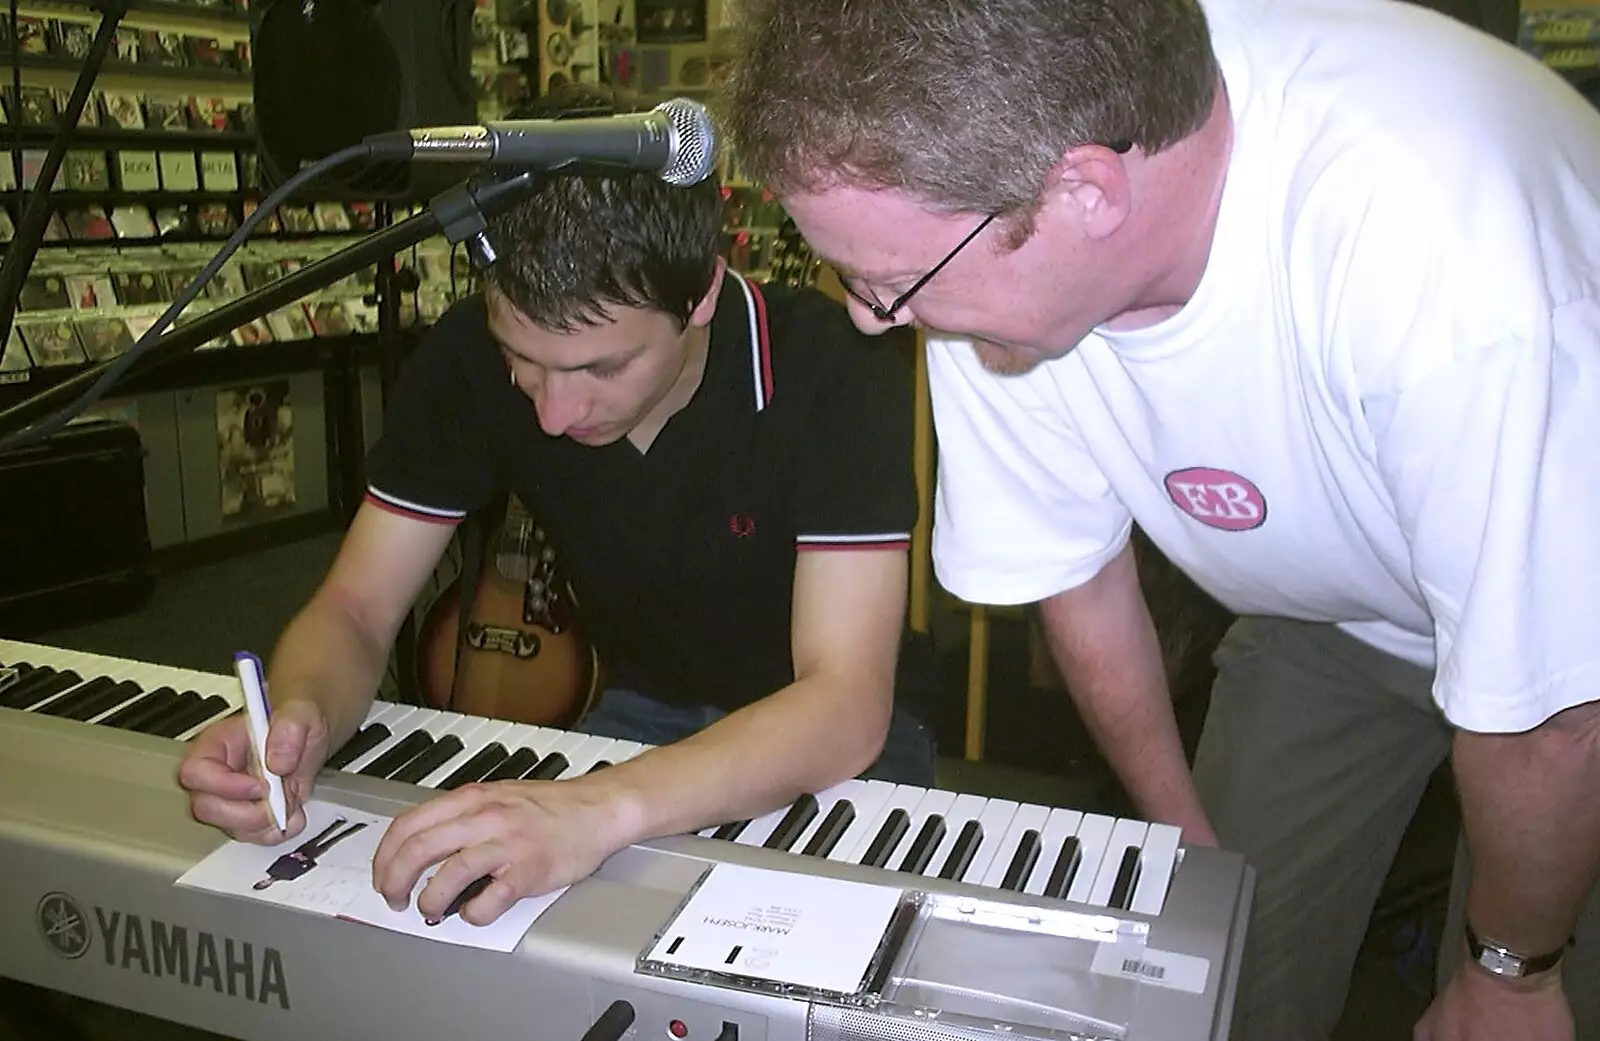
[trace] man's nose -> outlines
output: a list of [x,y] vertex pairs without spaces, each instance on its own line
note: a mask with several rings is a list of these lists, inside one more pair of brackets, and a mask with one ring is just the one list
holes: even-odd
[[589,411],[589,405],[563,377],[556,373],[544,378],[536,392],[534,401],[540,424],[545,433],[553,437],[561,436],[569,429],[580,424]]

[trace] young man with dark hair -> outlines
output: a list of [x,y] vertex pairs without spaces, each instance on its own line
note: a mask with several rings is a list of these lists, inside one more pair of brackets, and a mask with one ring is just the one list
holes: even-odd
[[[568,781],[506,781],[461,787],[396,819],[377,850],[374,884],[401,907],[425,868],[443,862],[416,902],[423,915],[438,917],[458,892],[484,874],[496,880],[461,911],[466,921],[488,923],[516,900],[577,881],[626,844],[765,814],[861,773],[904,783],[932,784],[933,748],[927,727],[896,704],[897,659],[904,629],[909,533],[916,517],[909,368],[890,346],[860,335],[840,307],[818,293],[760,286],[727,269],[719,255],[722,204],[716,183],[676,188],[649,174],[557,176],[489,229],[498,255],[482,294],[453,306],[424,338],[399,381],[369,465],[369,492],[322,587],[285,631],[268,669],[273,710],[267,768],[286,777],[296,833],[318,769],[366,718],[398,628],[462,518],[505,488],[515,493],[554,541],[577,593],[583,624],[614,684],[575,729],[659,746],[634,758]],[[230,719],[197,738],[179,773],[197,818],[244,840],[278,842],[248,770],[243,720]]]
[[[1434,1003],[1416,1028],[1419,1041],[1563,1041],[1600,1035],[1600,627],[1600,485],[1593,462],[1600,435],[1600,116],[1550,70],[1505,43],[1422,7],[1385,0],[871,0],[745,0],[725,122],[744,171],[775,191],[813,250],[840,269],[861,329],[915,322],[930,327],[928,368],[941,458],[933,557],[942,585],[969,602],[1039,603],[1067,688],[1143,814],[1243,853],[1259,874],[1233,1036],[1244,1041],[1326,1041],[1340,1018],[1353,962],[1396,848],[1429,779],[1448,756],[1465,824]],[[1227,636],[1192,771],[1185,758],[1128,545],[1132,524],[1240,619]]]

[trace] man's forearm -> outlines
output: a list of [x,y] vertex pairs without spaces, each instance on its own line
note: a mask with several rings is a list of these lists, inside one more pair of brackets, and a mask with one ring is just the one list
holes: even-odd
[[272,655],[269,670],[270,698],[277,703],[292,698],[311,699],[321,707],[330,727],[329,749],[336,749],[353,734],[366,716],[387,663],[388,651],[361,628],[348,613],[323,598],[314,598],[284,629]]
[[1041,603],[1042,621],[1055,658],[1077,708],[1101,750],[1144,816],[1178,825],[1195,841],[1215,841],[1191,779],[1172,707],[1158,641],[1138,581],[1131,543],[1090,582]]
[[696,734],[574,782],[606,787],[620,814],[618,841],[623,845],[650,838],[688,832],[716,824],[755,818],[790,804],[804,794],[819,792],[867,769],[881,750],[890,712],[862,692],[831,689],[825,677],[803,679],[725,717]]
[[1468,921],[1480,936],[1529,955],[1554,950],[1567,941],[1600,867],[1600,759],[1600,715],[1592,704],[1573,709],[1524,734],[1496,735],[1459,732],[1454,740],[1453,768],[1460,795],[1464,827],[1471,856],[1472,878],[1467,904]]

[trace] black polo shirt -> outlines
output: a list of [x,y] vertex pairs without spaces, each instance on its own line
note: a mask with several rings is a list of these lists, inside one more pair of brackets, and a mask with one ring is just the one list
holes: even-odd
[[917,510],[912,460],[912,376],[891,342],[859,333],[839,306],[815,291],[756,285],[729,272],[719,296],[702,384],[687,406],[670,419],[644,455],[626,439],[594,448],[543,433],[529,399],[510,384],[506,365],[489,332],[484,301],[477,296],[454,305],[420,343],[395,386],[381,438],[368,458],[369,502],[420,519],[454,524],[507,489],[515,493],[548,535],[578,598],[581,624],[603,660],[609,685],[632,688],[664,701],[737,709],[792,682],[791,607],[797,553],[907,547]]

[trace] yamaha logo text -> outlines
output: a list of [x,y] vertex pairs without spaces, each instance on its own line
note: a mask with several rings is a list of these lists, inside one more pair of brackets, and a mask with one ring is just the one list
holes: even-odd
[[179,924],[94,905],[91,914],[69,895],[52,891],[39,901],[36,918],[42,940],[60,957],[74,960],[84,957],[97,939],[106,965],[248,1001],[290,1010],[287,976],[281,954],[276,948],[263,946]]

